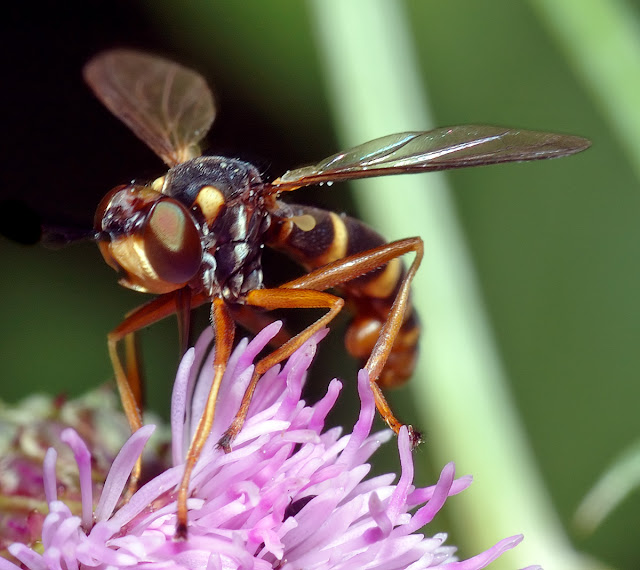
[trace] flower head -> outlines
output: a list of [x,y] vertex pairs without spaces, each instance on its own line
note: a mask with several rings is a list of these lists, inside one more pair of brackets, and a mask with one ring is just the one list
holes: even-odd
[[[323,431],[326,416],[337,399],[342,385],[335,379],[320,402],[310,406],[300,399],[306,371],[325,332],[321,331],[295,352],[284,366],[270,369],[261,380],[253,398],[246,423],[227,455],[215,445],[234,416],[253,369],[252,361],[278,331],[278,323],[265,328],[252,342],[242,341],[230,359],[220,392],[212,432],[193,473],[190,486],[188,540],[174,541],[176,518],[176,488],[181,479],[183,458],[212,380],[212,354],[206,355],[212,334],[207,331],[182,360],[175,383],[171,415],[173,464],[134,493],[126,503],[121,500],[131,471],[154,427],[147,424],[128,439],[114,461],[96,503],[91,478],[91,453],[74,429],[65,430],[61,436],[72,450],[78,466],[81,508],[76,513],[57,495],[56,452],[48,450],[44,462],[44,488],[49,511],[42,523],[41,544],[13,543],[7,550],[25,567],[33,570],[82,568],[211,569],[336,569],[347,568],[414,569],[438,567],[460,570],[482,568],[520,541],[522,536],[509,537],[471,560],[456,561],[454,547],[445,545],[446,534],[439,533],[429,537],[419,532],[438,512],[448,497],[465,489],[472,482],[470,477],[454,478],[454,464],[446,465],[435,486],[415,489],[412,484],[413,467],[408,434],[403,428],[397,440],[402,471],[397,483],[394,473],[366,479],[371,467],[366,463],[375,450],[393,435],[388,431],[371,434],[375,407],[365,370],[358,374],[361,413],[350,434],[342,435],[339,427]],[[0,570],[16,570],[18,566],[0,557]]]

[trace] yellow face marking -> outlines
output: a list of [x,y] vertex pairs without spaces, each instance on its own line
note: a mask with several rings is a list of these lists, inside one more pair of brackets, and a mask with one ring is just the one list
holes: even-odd
[[152,182],[151,187],[154,191],[162,193],[161,192],[163,191],[165,180],[165,176],[163,176],[156,179]]
[[362,291],[366,296],[377,298],[386,298],[390,296],[399,281],[402,270],[401,259],[395,258],[388,262],[384,270],[363,286]]
[[225,202],[224,196],[222,192],[213,186],[204,186],[199,191],[195,202],[201,210],[208,224],[211,224],[216,218]]
[[118,282],[123,286],[138,291],[160,294],[175,290],[177,286],[161,280],[150,264],[144,248],[144,244],[139,236],[128,236],[108,243],[108,251],[113,262],[107,262],[113,267],[125,273]]
[[348,238],[347,230],[344,222],[339,215],[332,212],[329,213],[332,223],[334,232],[333,241],[327,250],[314,261],[317,266],[326,264],[344,258],[347,252]]

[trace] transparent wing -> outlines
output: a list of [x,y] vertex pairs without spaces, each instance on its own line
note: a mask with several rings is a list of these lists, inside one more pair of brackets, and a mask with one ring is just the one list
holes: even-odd
[[274,191],[293,190],[299,187],[325,182],[406,173],[413,173],[519,161],[537,160],[564,156],[580,152],[591,145],[587,139],[574,136],[487,126],[467,125],[436,129],[425,132],[408,132],[395,134],[376,139],[329,157],[315,165],[289,171],[272,183]]
[[194,71],[157,56],[126,49],[116,49],[99,54],[84,66],[84,78],[101,102],[171,167],[201,154],[198,145],[208,131],[215,116],[213,97],[204,79]]

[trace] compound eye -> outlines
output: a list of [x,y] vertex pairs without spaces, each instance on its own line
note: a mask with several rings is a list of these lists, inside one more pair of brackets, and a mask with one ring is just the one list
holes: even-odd
[[202,248],[199,233],[190,215],[180,204],[171,200],[161,200],[154,205],[147,220],[143,234],[143,241],[147,260],[160,279],[172,283],[180,284],[188,282],[197,272],[202,262]]

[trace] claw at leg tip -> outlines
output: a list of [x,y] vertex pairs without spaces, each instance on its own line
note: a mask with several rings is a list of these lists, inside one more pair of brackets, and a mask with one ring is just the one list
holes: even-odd
[[174,541],[181,542],[186,541],[187,537],[187,527],[186,523],[178,522],[176,526],[174,537]]
[[412,450],[416,449],[417,446],[423,441],[422,434],[412,426],[407,426],[408,428],[410,441]]
[[227,454],[232,450],[231,445],[232,439],[229,435],[225,433],[220,439],[217,444],[218,448],[222,449],[223,450],[225,454]]

